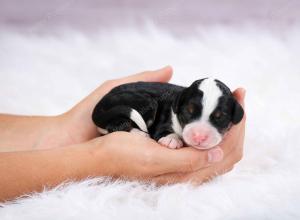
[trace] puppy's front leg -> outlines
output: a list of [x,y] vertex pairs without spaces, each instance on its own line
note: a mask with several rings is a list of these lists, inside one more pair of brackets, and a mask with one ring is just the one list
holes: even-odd
[[174,133],[171,133],[163,137],[161,137],[158,141],[158,143],[167,147],[173,149],[181,148],[183,145],[183,143],[181,139],[178,135]]
[[181,136],[177,135],[169,125],[170,124],[165,124],[163,125],[159,125],[156,129],[154,135],[153,133],[153,138],[159,143],[162,145],[172,149],[180,148],[183,146],[183,142],[180,137]]

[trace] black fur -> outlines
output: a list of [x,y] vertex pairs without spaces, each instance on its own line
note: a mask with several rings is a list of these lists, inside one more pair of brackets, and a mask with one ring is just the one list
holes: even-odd
[[[198,89],[199,85],[204,79],[195,81],[190,87],[183,87],[166,83],[141,82],[125,84],[117,87],[113,89],[100,100],[93,111],[92,118],[95,124],[99,127],[108,130],[108,132],[121,131],[129,131],[133,128],[138,128],[137,124],[130,119],[130,112],[134,109],[141,114],[147,126],[150,137],[158,141],[162,137],[174,132],[172,128],[171,113],[171,108],[176,115],[182,128],[187,124],[201,117],[202,111],[202,104],[203,92]],[[214,111],[210,116],[210,122],[220,133],[224,133],[232,124],[236,124],[242,119],[244,112],[242,108],[234,98],[229,88],[223,83],[218,80],[216,80],[218,86],[223,94],[218,101],[218,105]]]

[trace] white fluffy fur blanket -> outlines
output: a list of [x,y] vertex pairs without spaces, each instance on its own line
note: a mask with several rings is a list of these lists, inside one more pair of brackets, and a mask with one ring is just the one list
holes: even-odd
[[156,188],[134,182],[114,182],[92,179],[77,183],[72,183],[10,203],[2,204],[0,211],[0,220],[17,219],[173,219],[190,220],[199,219],[300,219],[300,79],[300,32],[299,27],[290,28],[280,33],[250,27],[244,28],[221,27],[200,28],[195,35],[176,38],[166,32],[152,27],[142,31],[131,29],[120,29],[86,35],[72,31],[56,34],[24,34],[2,29],[0,33],[0,111],[21,114],[58,114],[68,109],[105,80],[111,78],[122,76],[144,70],[158,68],[170,63],[174,68],[175,74],[172,82],[184,85],[188,85],[196,79],[208,76],[214,76],[224,81],[233,89],[241,85],[247,89],[246,103],[248,118],[244,158],[231,173],[227,174],[199,187],[194,187],[184,184]]

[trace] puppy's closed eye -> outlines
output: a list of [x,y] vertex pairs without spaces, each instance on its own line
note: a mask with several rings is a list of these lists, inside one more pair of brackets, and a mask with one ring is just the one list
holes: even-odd
[[213,113],[213,118],[217,120],[220,120],[227,116],[228,115],[224,112],[221,111],[217,111]]
[[195,109],[195,105],[193,103],[189,103],[187,106],[187,111],[192,114],[194,113]]

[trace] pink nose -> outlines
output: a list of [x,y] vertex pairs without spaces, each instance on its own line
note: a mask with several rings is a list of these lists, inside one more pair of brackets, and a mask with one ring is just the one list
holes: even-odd
[[196,143],[201,143],[205,141],[208,137],[208,135],[199,133],[194,133],[192,137],[193,141]]

